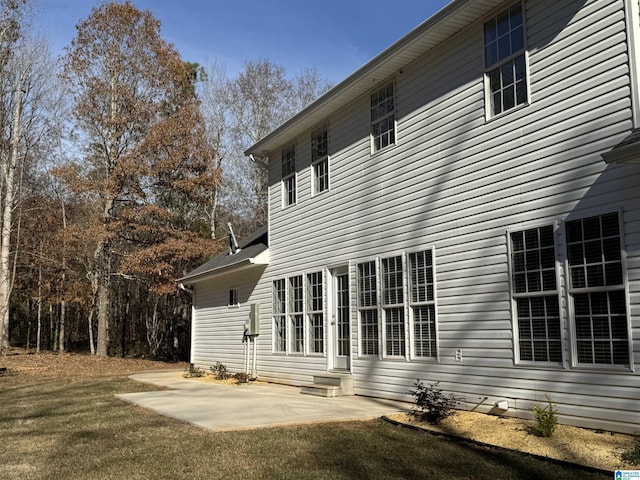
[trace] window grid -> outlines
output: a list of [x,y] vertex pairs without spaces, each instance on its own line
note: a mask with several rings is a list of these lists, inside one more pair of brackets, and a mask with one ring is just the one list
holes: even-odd
[[375,261],[369,261],[364,263],[358,264],[358,304],[360,323],[360,346],[362,355],[370,355],[377,356],[379,353],[379,340],[377,300],[376,269]]
[[371,95],[371,131],[373,143],[373,151],[375,152],[395,143],[395,88],[393,82],[379,89]]
[[309,336],[309,352],[314,353],[324,353],[324,337],[323,294],[323,285],[322,272],[316,272],[307,275],[307,309]]
[[285,280],[283,279],[274,280],[272,289],[273,293],[273,348],[275,352],[286,352],[287,348],[286,309]]
[[283,199],[284,206],[289,206],[296,203],[296,186],[295,163],[295,145],[291,145],[282,151],[282,177]]
[[522,4],[519,2],[484,24],[484,41],[485,63],[488,85],[490,96],[489,102],[492,115],[497,115],[527,102],[528,91],[525,53],[525,37],[524,18]]
[[385,328],[385,352],[387,356],[405,356],[406,337],[405,333],[404,316],[403,273],[402,256],[390,257],[382,260],[382,269],[383,309]]
[[628,320],[627,316],[618,213],[612,213],[568,222],[566,226],[570,293],[573,299],[577,360],[581,364],[625,365],[630,363],[629,349]]
[[410,310],[412,317],[414,356],[436,358],[436,322],[434,292],[433,267],[432,250],[409,253],[409,260],[410,280],[409,284],[410,292]]
[[311,148],[312,164],[314,183],[314,194],[320,193],[329,189],[328,135],[328,126],[325,124],[311,132]]
[[510,233],[511,247],[512,293],[515,301],[518,330],[519,359],[523,361],[546,362],[562,362],[560,317],[557,287],[555,243],[553,226],[548,225]]
[[297,353],[304,353],[304,333],[303,310],[303,298],[302,275],[289,277],[289,314],[291,329],[291,351]]

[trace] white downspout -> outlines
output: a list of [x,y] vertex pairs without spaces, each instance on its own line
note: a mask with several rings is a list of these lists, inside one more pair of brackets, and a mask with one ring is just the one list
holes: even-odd
[[640,61],[638,55],[640,55],[640,4],[639,0],[625,0],[625,9],[628,50],[632,110],[633,128],[640,128]]

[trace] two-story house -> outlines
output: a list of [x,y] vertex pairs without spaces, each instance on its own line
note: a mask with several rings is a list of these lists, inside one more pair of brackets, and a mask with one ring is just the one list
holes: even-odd
[[[205,368],[219,361],[238,371],[245,368],[247,345],[259,379],[308,386],[316,375],[339,373],[352,380],[355,394],[409,400],[407,392],[417,377],[464,397],[463,408],[491,411],[506,400],[509,414],[525,416],[550,393],[563,423],[635,433],[640,429],[640,136],[639,68],[640,0],[455,0],[245,152],[269,170],[269,226],[230,254],[216,258],[180,280],[194,290],[191,362]],[[259,335],[248,345],[242,343],[243,329],[251,314],[259,319]]]

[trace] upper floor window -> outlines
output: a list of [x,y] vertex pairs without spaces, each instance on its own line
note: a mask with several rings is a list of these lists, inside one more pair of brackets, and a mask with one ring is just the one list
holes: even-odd
[[371,95],[371,134],[373,143],[372,147],[373,153],[395,143],[395,90],[394,83],[392,82],[379,89]]
[[329,167],[328,144],[328,126],[325,124],[320,127],[311,133],[311,148],[312,160],[313,184],[314,194],[320,193],[329,189]]
[[484,24],[484,44],[486,77],[488,84],[488,90],[489,98],[487,103],[490,109],[490,116],[494,116],[526,103],[527,99],[527,72],[525,54],[525,32],[523,8],[520,1]]
[[286,206],[292,205],[296,203],[296,184],[295,151],[295,145],[291,145],[282,151],[282,181],[283,201],[283,205]]
[[229,301],[228,305],[231,306],[235,306],[239,305],[239,292],[237,288],[234,288],[229,290]]

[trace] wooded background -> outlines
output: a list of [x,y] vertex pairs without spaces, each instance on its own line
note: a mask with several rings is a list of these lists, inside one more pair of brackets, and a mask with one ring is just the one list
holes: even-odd
[[203,66],[185,61],[173,46],[162,39],[159,23],[150,12],[137,9],[132,3],[100,3],[77,27],[77,34],[60,59],[51,57],[46,39],[33,35],[32,0],[0,0],[0,305],[0,351],[13,344],[35,349],[89,351],[98,355],[147,356],[188,360],[191,298],[177,288],[176,280],[226,247],[229,222],[240,239],[267,222],[265,171],[241,153],[330,88],[313,67],[292,76],[269,60],[247,61],[242,72],[230,78],[221,64]]

